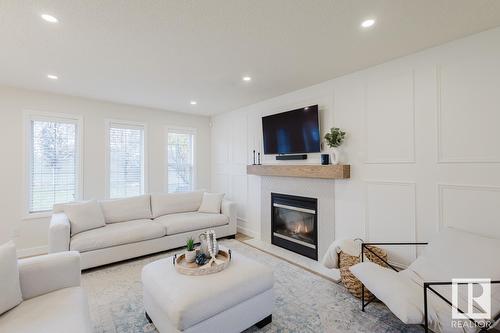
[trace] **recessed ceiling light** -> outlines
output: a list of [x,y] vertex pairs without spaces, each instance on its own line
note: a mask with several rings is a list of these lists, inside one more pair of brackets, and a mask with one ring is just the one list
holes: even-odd
[[57,80],[58,78],[58,76],[57,75],[49,74],[48,73],[47,78],[54,80]]
[[55,17],[51,15],[47,14],[41,14],[41,18],[46,21],[52,23],[58,23],[58,19]]
[[375,20],[373,19],[368,19],[366,20],[361,23],[361,27],[363,28],[367,28],[371,27],[375,24]]
[[193,101],[195,100],[191,101],[190,102],[191,105],[196,105],[197,103],[197,101]]
[[252,80],[253,79],[249,76],[244,76],[243,75],[242,80],[248,82]]

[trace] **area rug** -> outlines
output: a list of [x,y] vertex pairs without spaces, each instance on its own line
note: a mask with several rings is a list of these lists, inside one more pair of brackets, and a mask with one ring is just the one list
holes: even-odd
[[[273,268],[275,277],[275,308],[273,314],[273,322],[260,330],[255,327],[248,328],[244,333],[263,332],[299,332],[303,333],[338,332],[423,332],[422,327],[411,325],[405,325],[400,321],[381,303],[371,303],[363,314],[360,310],[360,301],[349,294],[341,284],[337,284],[273,256],[235,240],[222,240],[223,245],[269,266]],[[91,315],[96,333],[157,332],[154,325],[148,323],[144,315],[142,296],[141,271],[143,266],[153,261],[170,256],[179,251],[171,251],[86,271],[82,274],[82,285],[88,293]]]

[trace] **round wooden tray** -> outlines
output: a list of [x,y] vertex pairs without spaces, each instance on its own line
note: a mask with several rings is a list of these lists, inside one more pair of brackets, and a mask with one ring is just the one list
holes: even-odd
[[190,263],[186,262],[184,252],[180,255],[175,255],[173,262],[176,269],[179,273],[186,275],[196,276],[205,275],[216,273],[221,271],[226,268],[229,264],[231,260],[231,250],[223,250],[221,248],[216,256],[216,260],[208,263],[204,265],[200,266],[194,262]]

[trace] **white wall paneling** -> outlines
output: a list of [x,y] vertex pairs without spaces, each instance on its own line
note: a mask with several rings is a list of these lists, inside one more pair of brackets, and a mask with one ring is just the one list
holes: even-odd
[[500,186],[464,185],[438,184],[439,212],[439,224],[440,228],[447,227],[451,227],[476,233],[491,237],[500,238]]
[[[373,242],[416,242],[416,184],[411,182],[367,180],[365,188],[365,240]],[[388,246],[384,248],[388,251],[391,261],[400,266],[405,266],[412,262],[416,257],[416,246]]]
[[223,118],[214,118],[212,121],[212,134],[213,168],[212,189],[215,191],[225,193],[227,198],[236,202],[238,207],[237,214],[239,222],[243,227],[246,222],[247,182],[246,168],[247,162],[247,118],[245,113],[233,113],[231,117]]
[[[409,241],[426,242],[439,230],[439,224],[472,229],[479,233],[499,234],[500,186],[500,132],[496,128],[500,122],[500,42],[500,28],[491,30],[395,60],[227,113],[212,117],[225,126],[212,130],[212,140],[227,133],[241,114],[246,114],[247,160],[251,163],[252,149],[262,146],[261,116],[288,110],[310,104],[319,104],[321,111],[322,134],[332,126],[342,127],[348,134],[342,149],[342,161],[351,164],[351,179],[334,182],[333,191],[334,236],[338,238],[368,238],[373,241]],[[278,182],[266,182],[255,176],[247,176],[245,212],[247,220],[239,225],[255,234],[264,235],[267,229],[268,216],[261,216],[267,205],[262,196],[271,186],[286,186]],[[390,250],[391,261],[406,264],[415,258],[415,248]],[[223,144],[213,146],[215,156],[224,155],[224,150],[234,150],[243,144],[228,138]],[[443,187],[436,191],[437,184],[481,184],[480,188],[468,185],[467,189]],[[310,154],[308,160],[295,163],[319,163],[319,154]],[[214,174],[213,185],[218,186],[226,180]],[[291,163],[274,161],[274,155],[263,159],[264,163]],[[312,188],[312,183],[298,179],[300,186]],[[301,189],[287,183],[288,188],[299,193]],[[232,186],[234,191],[241,186]]]
[[499,65],[500,51],[497,46],[489,45],[481,45],[471,56],[452,59],[445,63],[438,66],[437,74],[438,90],[437,108],[438,114],[438,161],[442,163],[500,163],[500,150],[498,146],[500,139],[500,132],[497,127],[500,122],[500,94],[498,88],[500,84],[500,69]]
[[415,163],[415,128],[414,75],[414,69],[393,75],[385,76],[370,80],[365,86],[365,131],[367,156],[366,163]]

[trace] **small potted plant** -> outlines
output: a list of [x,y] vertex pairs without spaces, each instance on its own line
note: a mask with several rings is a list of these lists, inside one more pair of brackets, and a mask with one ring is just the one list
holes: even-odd
[[332,163],[334,164],[338,164],[339,162],[339,152],[337,148],[342,144],[345,138],[346,132],[342,131],[340,128],[332,127],[328,133],[326,133],[324,137],[328,146],[333,149],[333,159]]
[[186,247],[185,258],[186,262],[191,263],[195,261],[196,257],[195,241],[193,241],[195,240],[191,237],[187,239],[186,243]]

